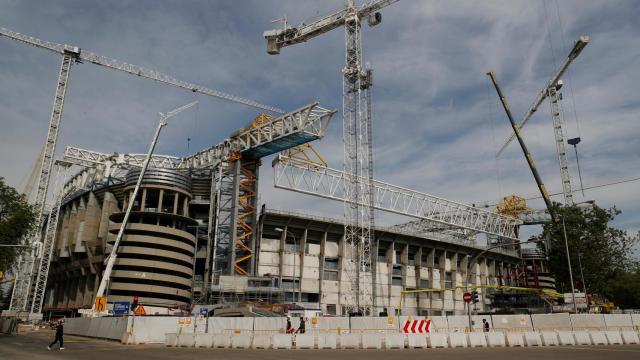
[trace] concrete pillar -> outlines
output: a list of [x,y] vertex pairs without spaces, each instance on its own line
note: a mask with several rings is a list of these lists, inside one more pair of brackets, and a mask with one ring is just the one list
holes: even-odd
[[[301,302],[301,293],[303,274],[305,255],[305,251],[308,231],[306,226],[303,233],[303,234],[299,242],[299,246],[297,250],[297,254],[293,256],[298,256],[300,260],[299,263],[299,277],[297,277],[300,282],[299,284],[300,288],[298,292],[298,301]],[[294,270],[294,277],[295,275],[295,268]],[[294,284],[295,287],[295,281]]]
[[100,221],[99,225],[97,238],[101,240],[100,245],[103,253],[106,253],[107,242],[108,234],[109,236],[108,230],[110,222],[108,217],[113,213],[119,211],[117,200],[114,194],[110,192],[105,192],[101,210]]

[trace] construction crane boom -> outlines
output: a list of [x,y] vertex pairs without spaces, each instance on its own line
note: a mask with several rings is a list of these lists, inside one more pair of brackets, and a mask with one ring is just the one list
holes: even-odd
[[[39,232],[44,223],[43,210],[49,184],[58,133],[62,116],[67,87],[72,63],[88,62],[115,70],[157,81],[164,84],[170,85],[211,96],[282,114],[282,110],[253,101],[182,81],[156,71],[148,69],[86,51],[82,51],[79,47],[54,43],[43,40],[0,27],[0,36],[4,36],[13,40],[62,55],[62,61],[55,93],[54,102],[46,140],[42,151],[36,196],[33,204],[37,219],[36,232],[28,236],[24,241],[38,242],[40,236]],[[10,306],[12,310],[22,311],[27,310],[31,288],[31,283],[34,277],[34,270],[35,259],[32,253],[25,254],[25,261],[20,263],[25,267],[18,272]]]
[[[270,55],[279,54],[281,48],[292,45],[304,42],[322,34],[343,26],[350,15],[350,9],[347,7],[333,12],[319,19],[308,25],[304,24],[294,27],[286,27],[282,29],[266,31],[263,34],[268,41],[267,50]],[[357,15],[359,19],[367,18],[372,15],[375,16],[375,12],[400,0],[376,0],[364,4],[357,9]],[[379,19],[373,18],[372,23],[376,21],[379,22]]]
[[154,70],[149,69],[97,54],[89,51],[83,50],[76,46],[64,45],[46,41],[26,35],[4,28],[0,28],[0,35],[7,37],[20,42],[57,53],[62,55],[69,53],[74,55],[74,60],[81,63],[88,62],[111,69],[124,72],[145,78],[206,95],[215,97],[276,113],[282,114],[284,111],[278,108],[262,104],[255,101],[229,94],[202,86],[182,81]]
[[[153,154],[162,128],[167,125],[167,120],[181,112],[197,104],[197,100],[167,113],[160,113],[160,119],[149,148],[147,155],[143,164],[134,189],[132,194],[131,199],[136,199],[139,190],[143,180],[144,176]],[[117,251],[127,225],[129,217],[134,205],[134,201],[130,199],[127,208],[115,241],[108,258],[104,273],[101,280],[99,287],[96,293],[96,298],[103,296],[108,284],[110,280],[111,273],[117,257]]]
[[537,170],[532,156],[525,144],[519,129],[514,120],[508,104],[506,98],[504,97],[493,72],[490,70],[486,73],[490,78],[497,92],[503,107],[506,113],[515,135],[525,156],[526,160],[538,187],[550,215],[553,221],[556,221],[556,216],[548,193]]
[[[567,57],[562,63],[559,69],[552,77],[543,89],[538,94],[528,110],[526,111],[524,116],[520,123],[516,125],[520,130],[526,124],[532,115],[536,112],[538,108],[548,95],[548,89],[551,87],[556,87],[561,78],[568,68],[571,63],[578,57],[589,41],[589,36],[581,36],[577,41]],[[515,133],[508,138],[496,154],[498,158],[516,136]]]

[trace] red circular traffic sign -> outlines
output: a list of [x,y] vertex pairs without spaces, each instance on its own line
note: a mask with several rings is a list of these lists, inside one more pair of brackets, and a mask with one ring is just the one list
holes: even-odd
[[466,291],[463,295],[463,300],[468,303],[472,301],[472,294],[467,292]]

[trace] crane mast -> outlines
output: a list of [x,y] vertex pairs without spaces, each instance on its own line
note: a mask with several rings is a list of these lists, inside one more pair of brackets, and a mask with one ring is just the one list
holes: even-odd
[[267,41],[267,52],[272,55],[279,54],[281,48],[303,42],[342,26],[345,28],[345,65],[342,70],[343,78],[343,141],[344,149],[343,172],[357,175],[344,182],[344,210],[346,254],[345,273],[349,279],[351,289],[347,309],[348,313],[360,313],[371,314],[376,302],[371,289],[375,289],[373,270],[371,266],[372,230],[374,226],[373,197],[374,190],[373,179],[373,170],[371,105],[369,89],[371,85],[370,73],[363,68],[361,29],[362,21],[366,20],[371,27],[381,23],[381,15],[377,11],[399,0],[382,0],[372,1],[357,8],[352,0],[348,0],[345,8],[334,12],[310,24],[293,27],[286,26],[282,29],[267,31],[263,34]]
[[[86,51],[81,51],[80,47],[53,43],[0,27],[0,35],[16,41],[62,55],[62,60],[55,92],[53,107],[47,134],[41,157],[36,195],[33,204],[37,219],[35,230],[24,239],[25,242],[38,242],[41,236],[41,231],[45,221],[44,214],[44,207],[50,180],[58,133],[60,126],[71,67],[73,63],[89,63],[156,81],[168,85],[174,86],[194,92],[258,108],[283,115],[283,110],[247,99],[179,80],[159,72]],[[40,260],[38,270],[35,269],[37,261],[32,250],[19,259],[13,294],[10,303],[10,309],[19,312],[25,311],[30,312],[29,305],[32,283],[36,275],[44,270],[45,264]]]

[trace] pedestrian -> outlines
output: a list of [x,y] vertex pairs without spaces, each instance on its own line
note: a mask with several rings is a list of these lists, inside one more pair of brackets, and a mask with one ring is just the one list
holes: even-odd
[[297,331],[298,333],[303,334],[305,333],[305,321],[303,317],[301,315],[300,319],[300,323],[299,327]]
[[291,318],[288,316],[287,315],[286,332],[286,333],[290,333],[289,334],[293,333],[293,330],[291,322]]
[[489,332],[490,328],[489,323],[485,320],[487,319],[482,319],[483,327],[483,331],[485,332]]
[[64,350],[63,339],[63,319],[59,320],[57,325],[56,328],[55,338],[53,342],[48,346],[48,350],[51,350],[53,345],[57,342],[59,342],[59,348],[60,350]]

